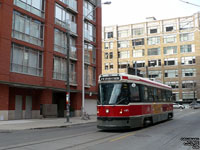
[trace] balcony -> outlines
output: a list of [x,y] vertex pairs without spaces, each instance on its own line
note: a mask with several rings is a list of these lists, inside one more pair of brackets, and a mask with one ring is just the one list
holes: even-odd
[[77,84],[76,73],[77,72],[74,72],[70,73],[70,84]]
[[69,6],[69,8],[71,8],[73,10],[77,11],[77,1],[75,0],[59,0]]
[[[67,80],[67,76],[66,73],[54,72],[53,73],[53,79],[61,80],[66,81]],[[69,78],[70,84],[77,84],[76,73],[77,72],[70,72],[70,74]]]
[[70,58],[75,59],[77,59],[77,51],[76,47],[72,46],[70,48],[71,50],[70,54]]
[[90,85],[90,75],[86,74],[85,75],[85,86],[86,86],[90,87],[91,83]]
[[20,40],[33,44],[38,46],[43,47],[43,39],[41,39],[37,37],[32,36],[28,34],[15,30],[13,30],[12,33],[12,37],[17,39]]
[[66,29],[67,29],[71,32],[75,34],[77,34],[77,24],[68,20],[67,21],[67,22],[62,21],[56,18],[55,19],[55,24],[56,24]]
[[87,53],[85,53],[85,55],[84,60],[86,64],[90,64],[90,55]]
[[88,34],[91,32],[87,30],[85,30],[84,33],[84,38],[90,42],[93,41],[91,42],[96,42],[96,38],[92,35]]
[[44,18],[44,11],[34,7],[34,6],[31,5],[26,3],[21,0],[14,0],[14,4],[19,7],[36,15],[40,17]]
[[43,69],[29,66],[24,65],[20,64],[11,63],[11,71],[13,72],[25,74],[31,75],[38,76],[42,77],[43,75]]
[[73,33],[77,34],[77,24],[73,22],[69,21],[68,20],[69,26],[69,28],[68,29]]
[[[86,18],[89,20],[91,20],[95,21],[94,13],[91,13],[91,10],[88,9],[84,7],[84,16],[88,16]],[[95,11],[94,10],[94,12],[95,12]],[[88,14],[89,14],[90,15],[88,15]]]

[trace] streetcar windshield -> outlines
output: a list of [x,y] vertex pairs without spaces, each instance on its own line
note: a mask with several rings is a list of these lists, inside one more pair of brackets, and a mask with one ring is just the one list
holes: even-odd
[[99,85],[99,93],[100,103],[103,105],[111,105],[124,104],[128,104],[128,84],[126,83],[103,83]]

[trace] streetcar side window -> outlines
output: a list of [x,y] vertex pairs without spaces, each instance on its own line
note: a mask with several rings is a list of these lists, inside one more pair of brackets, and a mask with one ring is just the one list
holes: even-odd
[[147,86],[141,85],[140,86],[140,93],[141,101],[146,102],[148,101],[148,90]]
[[150,102],[154,101],[154,88],[152,87],[148,87],[148,97]]
[[164,90],[162,90],[162,101],[165,102],[166,102],[167,98],[166,100],[166,91]]
[[161,102],[162,100],[162,96],[161,89],[157,89],[157,101]]
[[130,102],[139,102],[140,101],[139,92],[139,87],[137,84],[134,88],[132,85],[133,84],[129,84],[130,98]]

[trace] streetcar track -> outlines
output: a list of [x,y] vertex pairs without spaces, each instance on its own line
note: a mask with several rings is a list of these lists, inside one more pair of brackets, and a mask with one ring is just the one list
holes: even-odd
[[29,142],[25,144],[19,144],[11,146],[5,147],[0,148],[0,150],[6,150],[11,149],[24,147],[29,146],[40,144],[51,142],[57,141],[65,139],[69,139],[74,137],[87,135],[98,132],[98,131],[93,132],[95,131],[91,132],[90,132],[79,134],[68,136],[67,136],[56,138],[49,139],[40,141],[33,142]]

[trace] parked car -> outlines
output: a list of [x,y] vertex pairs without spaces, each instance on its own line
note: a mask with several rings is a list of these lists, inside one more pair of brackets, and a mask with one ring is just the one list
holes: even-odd
[[185,109],[185,106],[177,103],[173,103],[173,108],[176,109]]
[[200,104],[198,103],[194,103],[194,102],[190,104],[190,107],[196,109],[200,108]]

